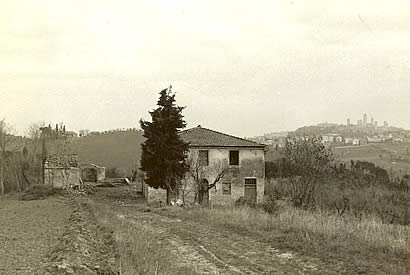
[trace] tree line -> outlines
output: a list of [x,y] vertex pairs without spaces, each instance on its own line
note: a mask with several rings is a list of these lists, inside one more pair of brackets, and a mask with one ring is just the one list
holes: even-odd
[[65,131],[65,124],[56,124],[55,128],[50,125],[47,126],[44,122],[34,123],[28,126],[26,133],[27,138],[24,139],[15,135],[14,128],[4,118],[0,122],[0,195],[14,191],[22,191],[31,185],[44,183],[44,164],[48,156],[53,156],[60,160],[71,153],[71,145],[69,139],[64,135]]

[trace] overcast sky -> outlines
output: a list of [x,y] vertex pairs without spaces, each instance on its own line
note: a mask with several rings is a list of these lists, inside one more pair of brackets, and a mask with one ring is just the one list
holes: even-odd
[[385,120],[396,126],[410,128],[410,2],[386,0],[262,1],[170,1],[102,1],[40,1],[1,0],[0,5],[0,115],[17,128],[21,135],[28,124],[39,121],[64,122],[70,130],[84,129],[99,130],[127,127],[137,127],[139,118],[149,119],[148,111],[154,109],[160,90],[172,84],[179,105],[187,106],[184,112],[189,128],[198,125],[241,136],[252,136],[274,131],[285,130],[326,121],[340,123],[350,117],[354,123],[365,113],[381,122]]

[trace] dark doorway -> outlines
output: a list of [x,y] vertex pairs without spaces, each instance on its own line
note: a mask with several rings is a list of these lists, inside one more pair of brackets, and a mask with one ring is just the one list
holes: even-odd
[[199,189],[199,204],[207,206],[209,203],[209,182],[205,179],[203,179],[201,185]]

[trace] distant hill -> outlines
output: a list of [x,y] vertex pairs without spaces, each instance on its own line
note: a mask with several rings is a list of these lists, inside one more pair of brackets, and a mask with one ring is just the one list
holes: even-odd
[[392,134],[396,136],[409,136],[409,131],[402,128],[392,126],[386,127],[379,127],[371,126],[365,127],[354,125],[341,125],[330,123],[321,123],[321,124],[309,126],[304,126],[299,128],[295,130],[292,134],[299,135],[323,135],[331,133],[335,133],[339,134],[343,136],[350,136],[361,137],[372,136],[378,134]]
[[72,144],[73,152],[79,155],[79,163],[92,163],[110,168],[120,168],[129,172],[139,166],[141,151],[141,144],[144,140],[142,131],[114,131],[114,132],[95,135],[90,135],[83,137],[73,139]]

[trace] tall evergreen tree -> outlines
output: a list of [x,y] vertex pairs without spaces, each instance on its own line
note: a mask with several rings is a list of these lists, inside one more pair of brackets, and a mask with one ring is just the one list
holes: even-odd
[[170,87],[161,91],[159,99],[157,103],[158,108],[150,112],[152,122],[140,120],[141,127],[144,132],[145,141],[142,145],[141,168],[146,174],[146,183],[150,186],[157,189],[160,188],[167,190],[167,203],[170,204],[170,195],[177,192],[180,183],[188,168],[186,164],[186,154],[188,150],[188,144],[182,141],[179,137],[178,132],[182,129],[186,127],[186,123],[183,118],[182,112],[185,107],[177,106],[175,102],[175,93],[172,92]]

